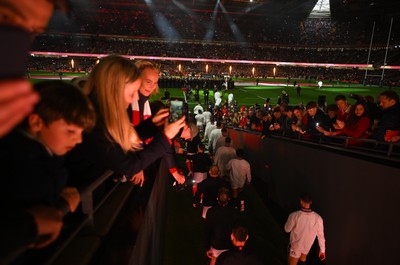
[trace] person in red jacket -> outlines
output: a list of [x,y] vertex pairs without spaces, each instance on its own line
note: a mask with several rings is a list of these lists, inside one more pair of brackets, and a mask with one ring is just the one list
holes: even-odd
[[[336,131],[328,131],[324,130],[320,127],[318,127],[318,130],[326,135],[326,136],[343,135],[349,136],[355,138],[369,138],[370,124],[370,118],[367,114],[366,109],[364,103],[359,102],[352,108],[353,110],[346,123],[338,119],[334,125]],[[351,144],[358,144],[361,142],[355,140],[348,142]]]

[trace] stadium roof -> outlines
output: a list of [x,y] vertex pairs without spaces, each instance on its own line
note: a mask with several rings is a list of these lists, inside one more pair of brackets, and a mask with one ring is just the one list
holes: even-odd
[[[109,6],[116,6],[120,8],[140,6],[145,6],[149,4],[162,5],[166,7],[173,5],[173,3],[180,3],[186,7],[197,12],[212,12],[216,3],[218,2],[224,5],[228,12],[249,14],[253,13],[259,15],[275,15],[280,16],[284,15],[295,16],[308,16],[314,8],[319,0],[175,0],[171,1],[163,0],[96,0],[92,1],[70,0],[73,5],[81,6],[83,5],[100,6],[104,7]],[[351,16],[367,16],[376,15],[393,16],[400,15],[400,0],[329,0],[330,4],[330,12],[332,17]]]

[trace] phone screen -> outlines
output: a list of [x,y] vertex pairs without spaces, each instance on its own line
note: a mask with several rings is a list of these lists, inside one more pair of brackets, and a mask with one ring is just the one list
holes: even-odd
[[177,120],[182,117],[183,113],[183,100],[179,99],[173,99],[170,101],[170,105],[169,112],[170,110],[169,117],[169,121],[172,122],[176,121]]

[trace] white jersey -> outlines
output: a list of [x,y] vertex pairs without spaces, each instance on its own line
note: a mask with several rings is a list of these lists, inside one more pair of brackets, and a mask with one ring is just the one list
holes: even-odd
[[204,124],[207,124],[210,120],[212,113],[207,110],[203,112],[204,122]]
[[228,96],[228,104],[232,104],[234,96],[231,92]]
[[[220,147],[225,146],[225,141],[226,137],[221,135],[216,141],[215,143],[214,150],[213,148],[214,154],[218,149]],[[232,147],[233,145],[233,141],[231,140],[230,146]]]
[[216,129],[216,125],[215,124],[211,124],[209,121],[206,126],[204,135],[204,139],[209,139],[210,137],[211,132],[215,129]]
[[197,127],[202,128],[203,128],[204,121],[204,117],[203,114],[198,114],[195,116],[196,122]]
[[241,188],[245,185],[246,181],[251,182],[251,173],[250,164],[245,160],[241,158],[234,158],[236,159],[231,159],[228,163],[226,167],[226,169],[230,171],[230,180],[232,188],[235,189]]
[[214,161],[214,162],[218,167],[220,171],[220,175],[222,176],[226,176],[227,174],[227,169],[226,169],[228,162],[232,159],[236,157],[236,150],[232,147],[223,146],[219,148],[218,149],[215,154]]
[[215,151],[216,142],[219,137],[223,135],[222,134],[221,129],[215,128],[215,129],[211,131],[209,138],[209,147],[212,147],[212,149],[215,153],[214,149]]
[[311,248],[314,241],[317,236],[320,249],[320,251],[325,253],[325,241],[323,225],[323,221],[320,215],[310,209],[301,209],[301,210],[294,212],[290,214],[284,228],[286,232],[290,233],[290,241],[291,247],[302,253],[307,254]]

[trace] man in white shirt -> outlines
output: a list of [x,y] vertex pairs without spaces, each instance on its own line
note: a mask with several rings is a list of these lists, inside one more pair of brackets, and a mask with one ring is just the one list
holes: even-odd
[[222,100],[221,95],[222,94],[218,91],[214,93],[215,105],[215,106],[219,106]]
[[195,115],[196,125],[199,130],[199,131],[203,131],[204,121],[204,117],[202,112],[203,111],[199,109],[197,115]]
[[217,139],[222,135],[221,128],[222,125],[220,121],[217,121],[216,128],[211,131],[209,138],[209,142],[208,146],[210,153],[216,153],[214,152]]
[[290,234],[290,242],[289,265],[305,264],[307,255],[313,244],[315,237],[318,237],[318,241],[320,249],[319,256],[320,260],[324,260],[326,258],[325,251],[325,239],[324,234],[323,221],[320,215],[310,209],[312,201],[308,194],[303,194],[300,199],[301,209],[289,215],[288,219],[284,227],[285,231]]
[[236,152],[236,158],[230,160],[227,165],[226,168],[230,173],[229,172],[231,186],[232,190],[232,198],[235,199],[238,197],[238,193],[242,191],[245,184],[249,184],[251,181],[251,170],[250,165],[247,161],[243,159],[244,152],[243,149],[237,149]]
[[[213,151],[215,152],[213,153],[216,153],[218,149],[219,148],[225,145],[225,140],[227,136],[228,138],[228,132],[226,128],[222,128],[221,131],[221,136],[216,140]],[[231,140],[230,146],[233,146],[233,144]]]
[[233,100],[234,96],[233,93],[229,93],[228,96],[228,103],[230,106],[233,102]]
[[203,113],[204,121],[204,123],[206,126],[209,121],[210,121],[212,113],[211,115],[211,113],[207,108]]
[[207,123],[206,124],[204,135],[204,140],[209,140],[210,136],[210,134],[212,131],[213,130],[217,127],[215,122],[214,119],[215,118],[211,118],[209,122]]
[[228,173],[227,169],[227,165],[230,160],[236,157],[236,152],[234,148],[230,146],[231,142],[231,138],[226,136],[225,141],[225,146],[220,147],[216,152],[214,158],[214,164],[218,166],[220,169],[220,174],[222,178],[223,178],[227,177]]

